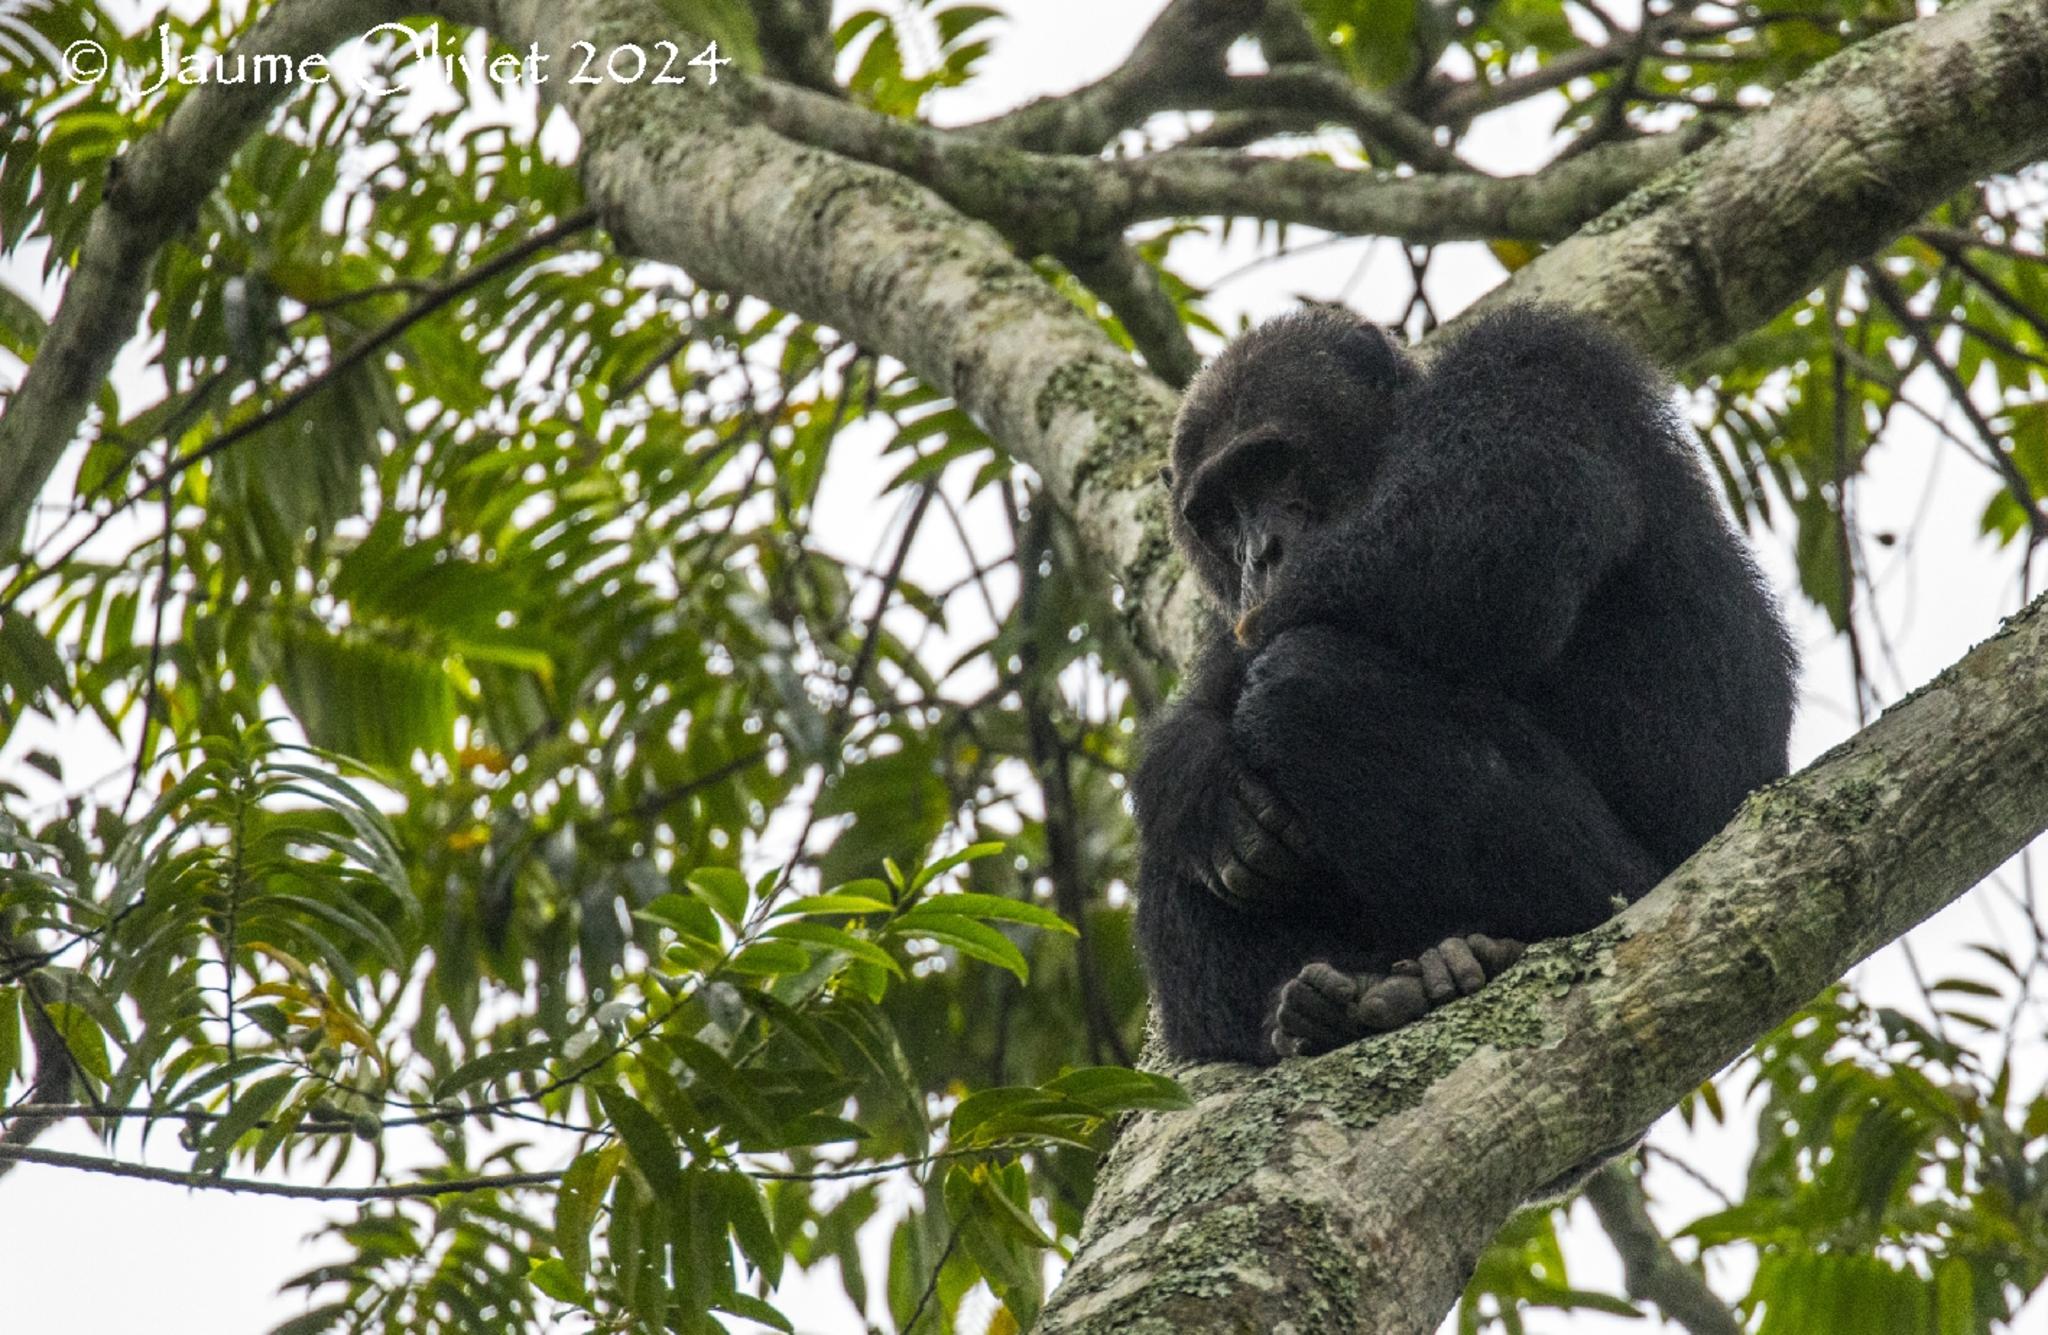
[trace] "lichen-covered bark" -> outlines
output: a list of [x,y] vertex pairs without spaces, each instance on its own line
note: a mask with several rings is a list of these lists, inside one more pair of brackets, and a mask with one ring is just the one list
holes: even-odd
[[1603,317],[1649,354],[1677,367],[1753,328],[1846,264],[1868,257],[1956,190],[1988,174],[2038,158],[2048,147],[2048,5],[2038,0],[1978,0],[1887,31],[1821,65],[1777,96],[1769,110],[1738,123],[1724,138],[1688,159],[1499,287],[1483,305],[1520,300],[1554,300]]
[[2048,601],[2043,600],[1909,701],[1805,771],[1753,797],[1733,824],[1648,897],[1593,934],[1543,946],[1501,980],[1415,1026],[1335,1053],[1261,1072],[1214,1066],[1184,1072],[1198,1099],[1192,1111],[1142,1115],[1125,1131],[1102,1172],[1080,1250],[1043,1316],[1040,1332],[1184,1335],[1197,1331],[1431,1332],[1458,1296],[1479,1252],[1516,1205],[1603,1150],[1628,1144],[1665,1110],[1850,966],[1955,898],[2048,826]]
[[830,97],[757,79],[735,91],[748,113],[791,139],[907,175],[971,216],[990,221],[1019,244],[1056,252],[1152,219],[1244,216],[1313,226],[1344,234],[1397,236],[1414,243],[1503,238],[1550,241],[1564,238],[1706,140],[1712,127],[1699,121],[1672,134],[1597,147],[1528,176],[1490,177],[1465,171],[1411,175],[1351,168],[1314,157],[1271,157],[1226,150],[1186,149],[1121,159],[1031,153],[884,116]]

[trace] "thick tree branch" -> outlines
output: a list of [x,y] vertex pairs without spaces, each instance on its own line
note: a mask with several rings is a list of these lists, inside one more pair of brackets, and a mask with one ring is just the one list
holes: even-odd
[[1181,1071],[1198,1101],[1191,1111],[1142,1115],[1128,1126],[1103,1169],[1081,1245],[1038,1330],[1052,1333],[1297,1329],[1427,1333],[1456,1300],[1482,1247],[1517,1205],[1580,1165],[1639,1136],[1658,1116],[1852,965],[1960,895],[2048,826],[2048,613],[2040,601],[1920,693],[1800,774],[1753,796],[1729,826],[1649,896],[1594,933],[1546,946],[1479,994],[1392,1035],[1262,1072],[1217,1065]]
[[1783,91],[1768,110],[1741,122],[1628,201],[1519,272],[1481,305],[1524,300],[1554,301],[1604,318],[1646,353],[1676,367],[1755,326],[1841,268],[1878,250],[1954,191],[1981,177],[2030,161],[2048,150],[2048,7],[2035,0],[1978,0],[1881,33],[1820,66]]
[[1309,225],[1345,235],[1391,235],[1413,244],[1500,239],[1548,241],[1566,237],[1711,137],[1704,126],[1686,131],[1602,148],[1524,176],[1491,177],[1474,174],[1395,175],[1387,172],[1349,170],[1313,159],[1268,158],[1223,151],[1190,150],[1102,165],[1101,189],[1107,203],[1124,194],[1133,221],[1164,217],[1233,215]]
[[1317,159],[1264,157],[1224,150],[1178,149],[1138,158],[1109,160],[995,148],[773,82],[756,79],[737,94],[763,123],[794,140],[903,173],[970,215],[992,222],[1028,250],[1059,252],[1147,220],[1184,216],[1244,216],[1313,226],[1352,235],[1392,235],[1417,243],[1480,239],[1558,240],[1616,203],[1711,137],[1703,124],[1676,133],[1596,149],[1529,176],[1497,178],[1465,172],[1411,176],[1346,168]]
[[[160,246],[187,226],[243,141],[260,127],[291,84],[253,79],[246,83],[206,83],[186,95],[162,129],[136,144],[115,163],[51,326],[25,376],[0,417],[0,565],[19,551],[30,508],[105,381],[120,348],[132,337],[148,291],[148,275]],[[258,21],[239,49],[303,59],[423,6],[391,0],[339,5],[323,0],[279,0]]]

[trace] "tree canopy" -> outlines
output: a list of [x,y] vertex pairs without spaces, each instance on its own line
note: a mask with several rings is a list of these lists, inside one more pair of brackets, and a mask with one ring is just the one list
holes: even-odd
[[[1813,771],[1762,795],[1658,896],[1423,1026],[1269,1076],[1145,1064],[1145,992],[1128,941],[1135,848],[1122,790],[1141,722],[1170,690],[1197,611],[1154,481],[1177,391],[1238,318],[1194,273],[1226,250],[1258,264],[1382,238],[1373,309],[1423,348],[1464,301],[1555,300],[1601,317],[1674,371],[1727,505],[1848,647],[1857,717],[1884,701],[1873,555],[1902,537],[1857,523],[1857,495],[1932,449],[1974,470],[1978,530],[2009,555],[2020,612],[2048,489],[2048,14],[2037,1],[1170,0],[1100,80],[963,120],[1024,10],[930,0],[268,0],[170,5],[14,0],[0,5],[0,1173],[96,1172],[332,1201],[285,1331],[822,1329],[825,1286],[878,1329],[1402,1328],[1520,1331],[1536,1309],[1661,1314],[1693,1333],[2004,1330],[2048,1275],[2048,1102],[2032,1031],[2048,941],[2024,866],[2008,887],[2025,939],[1988,940],[1905,997],[1819,989],[1996,868],[2048,825],[2048,618],[2029,614]],[[1574,1277],[1559,1209],[1513,1210],[1555,1168],[1629,1141],[1674,1103],[1688,1123],[1755,1124],[1742,1190],[1684,1220],[1649,1213],[1645,1177],[1691,1169],[1657,1144],[1586,1193],[1625,1270],[1611,1292]],[[1487,127],[1516,123],[1541,150],[1510,175],[1480,165]],[[1310,1146],[1336,1161],[1329,1200],[1293,1185]],[[39,1144],[64,1126],[90,1129],[95,1154]]]

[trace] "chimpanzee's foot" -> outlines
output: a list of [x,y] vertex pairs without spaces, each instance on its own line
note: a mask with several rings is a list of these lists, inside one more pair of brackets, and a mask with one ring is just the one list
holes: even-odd
[[[1421,953],[1415,960],[1395,962],[1390,972],[1393,978],[1411,977],[1419,981],[1429,1010],[1475,992],[1518,960],[1525,949],[1522,943],[1475,934],[1450,938]],[[1395,1026],[1417,1016],[1404,1016],[1394,1022]]]
[[[1272,1047],[1278,1056],[1313,1055],[1348,1043],[1364,1032],[1353,1013],[1362,992],[1388,980],[1379,974],[1350,975],[1322,962],[1312,962],[1282,987],[1270,1027]],[[1421,999],[1420,984],[1414,984],[1417,1001]]]
[[1398,961],[1387,974],[1348,974],[1320,961],[1307,965],[1281,989],[1271,1028],[1273,1048],[1279,1056],[1310,1055],[1328,1051],[1365,1036],[1394,1029],[1479,988],[1517,961],[1525,949],[1521,943],[1476,935],[1449,938],[1411,960]]

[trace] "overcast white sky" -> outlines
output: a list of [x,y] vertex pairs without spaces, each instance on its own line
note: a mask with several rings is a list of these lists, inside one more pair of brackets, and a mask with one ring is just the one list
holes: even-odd
[[[276,1295],[278,1281],[333,1254],[303,1242],[331,1213],[309,1203],[228,1197],[25,1166],[0,1181],[0,1283],[7,1331],[145,1331],[166,1335],[262,1330],[301,1309],[300,1300]],[[1985,635],[2016,605],[2018,559],[1977,537],[1976,515],[1994,485],[1985,473],[1910,420],[1901,420],[1860,495],[1863,525],[1915,536],[1888,550],[1871,549],[1879,574],[1878,612],[1890,649],[1872,667],[1890,700],[1924,681]],[[1096,77],[1120,60],[1160,0],[1011,0],[1012,15],[980,80],[942,102],[941,118],[966,121]],[[1225,278],[1212,302],[1223,323],[1278,312],[1304,296],[1341,299],[1377,319],[1395,319],[1406,287],[1399,247],[1387,242],[1348,242],[1250,268],[1252,228],[1240,228],[1230,246],[1180,244],[1174,260],[1198,284]],[[1806,664],[1794,759],[1802,763],[1855,729],[1845,654],[1820,617],[1795,594],[1785,535],[1765,534],[1759,551],[1798,629]],[[888,470],[858,448],[836,456],[818,520],[821,540],[856,560],[873,553],[896,508],[875,498]],[[1965,942],[2016,938],[2018,918],[1994,892],[1982,888],[1912,935],[1924,972],[1938,978]],[[1482,120],[1464,146],[1469,157],[1490,170],[1526,169],[1543,154],[1556,106],[1538,102]],[[1442,251],[1430,272],[1437,309],[1448,316],[1499,281],[1500,271],[1481,247],[1460,247]],[[1748,1147],[1744,1132],[1692,1137],[1668,1118],[1652,1138],[1726,1185],[1738,1186]],[[821,1284],[793,1283],[785,1309],[804,1331],[828,1335],[860,1328],[828,1275]],[[1917,992],[1896,946],[1862,966],[1855,977],[1867,994],[1915,1010]],[[1613,1288],[1617,1268],[1596,1227],[1575,1214],[1570,1251],[1579,1283]],[[1688,1218],[1712,1204],[1706,1194],[1667,1169],[1652,1175],[1667,1222]],[[929,587],[945,583],[959,556],[949,537],[921,539],[911,566]],[[1533,1332],[1649,1331],[1655,1326],[1606,1318],[1538,1315],[1528,1321]],[[47,1148],[95,1152],[103,1147],[73,1123],[43,1138]],[[0,265],[0,282],[27,293],[41,291],[37,263]],[[182,1167],[173,1135],[161,1131],[142,1157]],[[111,746],[99,767],[80,759],[71,777],[106,772],[122,762]],[[123,376],[131,409],[151,392],[145,379]],[[24,741],[0,755],[0,769],[14,769]],[[12,384],[20,369],[0,360],[0,383]]]

